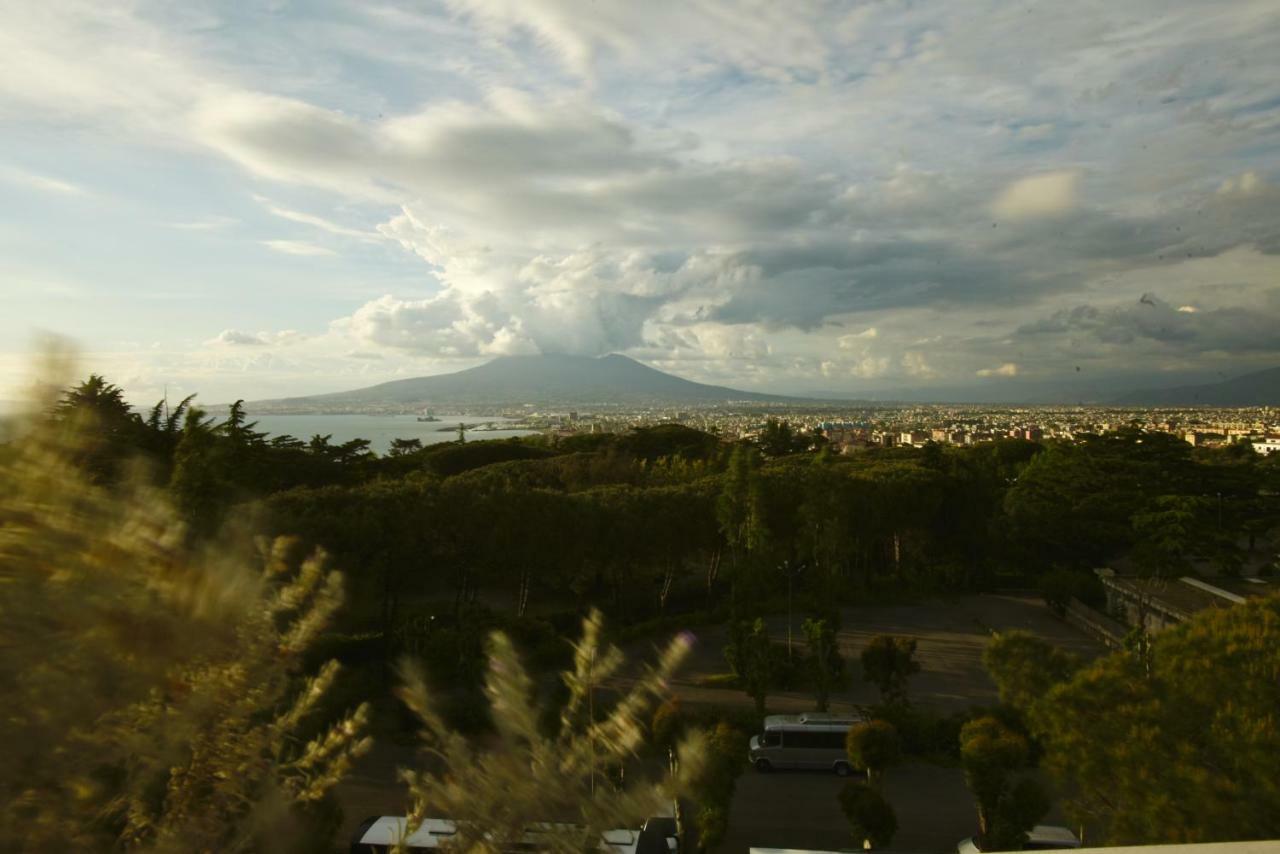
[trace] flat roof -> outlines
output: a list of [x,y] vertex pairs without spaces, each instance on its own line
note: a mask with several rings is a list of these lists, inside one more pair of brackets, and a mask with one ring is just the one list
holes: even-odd
[[1261,579],[1257,580],[1213,577],[1202,579],[1188,577],[1178,578],[1160,578],[1113,575],[1102,577],[1103,583],[1149,599],[1155,604],[1188,616],[1208,608],[1229,606],[1240,601],[1280,592],[1280,585]]

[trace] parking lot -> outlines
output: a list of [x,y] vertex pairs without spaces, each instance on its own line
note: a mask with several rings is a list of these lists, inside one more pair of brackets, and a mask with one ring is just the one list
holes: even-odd
[[[886,634],[914,637],[918,642],[917,658],[922,670],[910,679],[909,692],[912,703],[946,712],[996,702],[995,688],[982,665],[981,656],[992,630],[1026,629],[1088,659],[1105,651],[1099,643],[1052,615],[1037,596],[982,594],[908,605],[875,605],[843,609],[839,642],[851,676],[848,689],[832,696],[833,711],[879,701],[877,690],[862,679],[859,654],[875,635]],[[703,679],[726,670],[723,651],[728,629],[720,625],[697,633],[698,641],[691,656],[672,686],[684,703],[750,704],[750,700],[741,690],[703,687]],[[806,691],[772,692],[768,705],[771,712],[797,712],[813,709],[813,696]],[[785,641],[787,630],[785,614],[766,620],[774,641]],[[793,615],[793,642],[798,655],[804,650],[799,626],[805,614]]]
[[[979,595],[915,605],[854,607],[842,611],[841,648],[851,671],[850,688],[832,699],[834,710],[878,701],[876,689],[862,680],[858,657],[868,640],[881,633],[917,637],[921,671],[910,679],[909,695],[915,705],[948,712],[996,702],[996,691],[980,660],[991,632],[1024,628],[1088,659],[1102,653],[1105,647],[1050,614],[1038,597],[1013,595]],[[851,835],[835,796],[845,781],[831,774],[808,772],[747,773],[740,779],[730,813],[730,828],[719,854],[743,854],[753,847],[795,848],[833,851],[861,849]],[[889,851],[937,854],[955,850],[956,842],[976,832],[976,809],[960,768],[913,762],[890,768],[883,782],[884,792],[896,811],[900,828]],[[723,671],[723,628],[701,633],[698,649],[675,689],[684,702],[750,703],[742,691],[700,687],[698,682],[709,674]],[[769,696],[769,712],[799,712],[813,709],[812,696],[805,692],[780,692]],[[786,616],[768,620],[773,638],[786,637]],[[1053,823],[1066,823],[1057,805],[1047,819]]]
[[[749,770],[740,780],[730,815],[730,830],[720,852],[746,852],[750,847],[803,848],[834,851],[856,847],[839,807],[836,795],[846,780],[829,773],[801,772],[777,772],[763,775]],[[899,829],[890,850],[908,852],[938,852],[953,849],[957,841],[973,833],[976,812],[960,769],[911,762],[890,769],[883,782],[884,792],[897,813]]]
[[[982,666],[981,655],[992,630],[1025,629],[1088,658],[1101,653],[1104,647],[1051,615],[1037,597],[985,594],[911,605],[853,607],[843,610],[839,641],[851,674],[850,687],[832,698],[834,710],[878,701],[876,690],[862,680],[858,657],[865,644],[878,633],[917,637],[921,672],[911,678],[909,693],[914,704],[947,712],[995,702],[995,688]],[[835,798],[845,780],[831,774],[796,772],[760,774],[748,770],[740,779],[731,809],[728,836],[718,850],[724,854],[745,854],[751,846],[849,851],[857,848]],[[897,814],[900,828],[890,850],[905,852],[953,852],[957,841],[975,832],[976,813],[960,769],[914,762],[891,768],[884,779],[885,792]],[[413,765],[412,748],[380,743],[338,790],[346,815],[347,832],[366,815],[402,812],[406,800],[404,787],[396,781],[395,767]],[[698,643],[672,688],[682,702],[750,706],[752,701],[740,689],[703,687],[700,683],[709,675],[725,672],[723,647],[726,631],[720,626],[698,632]],[[799,712],[813,709],[812,694],[796,691],[770,694],[769,712]],[[774,639],[786,638],[786,615],[767,620]],[[793,622],[797,653],[802,649],[799,630],[802,614],[796,614]],[[1060,823],[1061,813],[1049,817]]]

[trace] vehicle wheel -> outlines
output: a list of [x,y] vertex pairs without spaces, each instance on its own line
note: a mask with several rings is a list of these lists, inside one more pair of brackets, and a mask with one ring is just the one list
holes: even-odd
[[848,763],[842,762],[836,763],[834,768],[835,772],[838,776],[845,777],[852,775],[852,768]]
[[755,761],[754,766],[757,771],[761,773],[768,773],[772,770],[772,766],[768,759],[760,758]]

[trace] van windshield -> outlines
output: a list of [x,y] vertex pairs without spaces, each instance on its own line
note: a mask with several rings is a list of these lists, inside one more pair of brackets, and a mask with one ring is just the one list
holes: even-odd
[[759,745],[769,747],[776,747],[781,745],[781,733],[777,732],[765,732],[760,737]]

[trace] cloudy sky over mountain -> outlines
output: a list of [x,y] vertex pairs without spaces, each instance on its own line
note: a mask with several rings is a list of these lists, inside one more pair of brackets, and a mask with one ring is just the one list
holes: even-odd
[[19,384],[34,329],[58,331],[79,340],[91,364],[148,402],[165,387],[210,401],[323,391],[466,367],[501,353],[625,353],[689,378],[778,392],[1051,383],[1082,378],[1150,385],[1280,365],[1280,4],[1261,2],[844,3],[705,0],[451,0],[441,3],[126,3],[0,2],[0,335],[0,398]]

